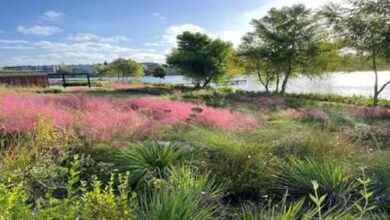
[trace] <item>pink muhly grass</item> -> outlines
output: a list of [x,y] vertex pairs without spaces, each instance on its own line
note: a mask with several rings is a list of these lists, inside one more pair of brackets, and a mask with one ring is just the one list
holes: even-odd
[[355,107],[351,109],[350,110],[350,114],[354,116],[369,117],[390,117],[390,110],[389,108],[381,107]]
[[182,121],[190,120],[212,126],[213,127],[225,129],[244,128],[250,128],[256,126],[256,121],[252,116],[236,113],[232,113],[225,109],[219,109],[203,106],[197,106],[189,103],[177,102],[152,98],[141,98],[129,100],[127,104],[134,110],[150,109],[153,119],[163,124],[173,124]]
[[220,109],[203,106],[197,106],[193,104],[152,98],[116,99],[75,95],[47,95],[31,94],[9,93],[0,93],[0,129],[6,132],[25,132],[31,130],[41,117],[47,118],[56,127],[62,129],[72,129],[82,134],[99,139],[107,139],[128,134],[132,132],[142,132],[160,125],[171,125],[180,122],[189,122],[198,123],[217,128],[225,129],[248,128],[254,127],[257,123],[255,118],[248,115],[237,113],[233,113],[225,109]]
[[90,136],[94,138],[103,139],[105,140],[110,139],[115,136],[128,134],[130,132],[134,131],[138,125],[141,121],[139,115],[134,111],[125,112],[113,111],[105,111],[100,109],[95,111],[83,112],[83,114],[80,118],[80,129]]
[[46,95],[32,95],[13,93],[4,93],[0,95],[0,127],[5,130],[9,132],[24,132],[32,129],[38,121],[39,117],[44,117],[53,122],[54,122],[55,126],[62,128],[69,126],[72,121],[72,117],[67,112],[59,108],[57,109],[53,109]]

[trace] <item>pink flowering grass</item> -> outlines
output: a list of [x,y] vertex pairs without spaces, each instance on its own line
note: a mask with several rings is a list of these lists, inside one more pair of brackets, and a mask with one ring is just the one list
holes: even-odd
[[4,132],[26,132],[34,128],[40,117],[46,118],[56,127],[62,129],[70,129],[95,139],[108,139],[119,136],[128,134],[132,132],[141,132],[147,129],[151,129],[163,125],[170,125],[181,122],[188,123],[197,123],[216,128],[225,129],[236,129],[241,128],[246,129],[255,127],[257,123],[256,119],[251,116],[239,113],[234,113],[224,109],[220,109],[203,106],[197,106],[193,104],[152,98],[113,99],[109,98],[85,96],[79,95],[54,95],[28,94],[4,92],[0,94],[0,129]]
[[208,125],[217,128],[227,129],[246,128],[251,128],[256,126],[256,121],[253,117],[239,113],[233,113],[225,109],[220,109],[203,106],[197,106],[189,103],[177,102],[152,98],[139,98],[137,99],[131,99],[127,101],[127,105],[132,109],[139,111],[146,110],[152,110],[150,113],[155,121],[164,124],[173,124],[182,121],[192,121]]
[[354,116],[367,117],[390,117],[390,110],[389,108],[381,107],[355,107],[350,109],[350,114]]

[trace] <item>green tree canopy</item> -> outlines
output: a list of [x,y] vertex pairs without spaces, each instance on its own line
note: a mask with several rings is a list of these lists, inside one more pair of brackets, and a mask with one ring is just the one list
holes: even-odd
[[244,37],[244,41],[240,48],[242,54],[249,65],[250,69],[255,71],[261,79],[263,85],[268,86],[270,82],[276,80],[277,84],[277,91],[279,86],[279,81],[281,81],[281,94],[285,93],[288,81],[293,75],[302,74],[310,75],[322,73],[326,68],[326,63],[320,62],[323,57],[321,55],[324,51],[323,43],[325,36],[321,30],[316,16],[302,4],[298,4],[291,7],[284,7],[280,9],[272,8],[267,15],[260,19],[254,19],[251,23],[254,29]]
[[124,79],[124,77],[141,77],[144,73],[144,71],[143,66],[135,61],[131,60],[127,60],[122,58],[118,58],[108,65],[112,68],[113,72],[117,73],[118,75],[122,76],[122,79]]
[[158,65],[154,65],[152,69],[152,73],[153,77],[160,78],[160,80],[164,78],[167,74],[167,70],[164,66],[157,64]]
[[100,76],[111,76],[115,75],[115,72],[111,66],[106,62],[102,63],[104,64],[95,64],[93,67],[93,73],[98,74]]
[[365,57],[366,57],[372,61],[372,68],[375,74],[374,93],[373,105],[377,105],[378,101],[378,97],[385,87],[390,84],[390,80],[381,86],[378,85],[377,61],[380,59],[388,58],[390,55],[390,3],[386,0],[353,0],[343,5],[339,5],[332,3],[324,7],[321,13],[332,28],[336,37],[342,41],[346,47],[352,48]]
[[167,63],[175,68],[186,77],[192,80],[196,88],[208,86],[212,81],[216,82],[222,78],[228,71],[230,64],[231,58],[234,52],[232,45],[219,39],[210,39],[206,34],[185,32],[177,37],[178,41],[178,47],[172,51],[172,52],[167,58]]

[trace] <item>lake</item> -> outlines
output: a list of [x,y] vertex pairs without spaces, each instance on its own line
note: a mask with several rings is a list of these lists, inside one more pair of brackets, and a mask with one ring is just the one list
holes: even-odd
[[[358,71],[360,72],[342,73],[344,72],[329,73],[317,78],[310,78],[302,76],[290,79],[287,89],[287,93],[315,93],[328,94],[351,95],[373,96],[374,74],[375,73],[367,71]],[[254,76],[239,77],[239,79],[247,79],[247,84],[232,86],[232,88],[250,91],[264,91],[264,87],[259,82],[258,78]],[[181,76],[168,76],[160,82],[179,84],[189,83],[190,81],[186,80]],[[390,80],[390,71],[379,72],[379,84],[383,85],[386,81]],[[140,81],[152,83],[159,83],[159,79],[149,76],[143,77]],[[390,84],[381,94],[381,98],[390,99]]]
[[[348,95],[346,96],[354,95],[373,96],[374,74],[372,71],[359,71],[357,72],[352,72],[348,73],[340,72],[329,73],[315,78],[310,78],[303,76],[290,79],[287,89],[287,93],[314,93],[329,94]],[[264,87],[259,82],[256,76],[250,76],[240,77],[237,79],[245,79],[247,80],[246,84],[232,86],[233,89],[239,89],[249,91],[264,91]],[[183,76],[168,76],[160,81],[163,83],[182,84],[190,83],[190,81],[185,79]],[[381,71],[379,74],[379,86],[383,85],[386,81],[390,80],[390,71]],[[141,78],[141,82],[155,83],[159,83],[160,80],[151,76],[145,76]],[[381,93],[380,97],[383,98],[390,99],[390,85]],[[117,77],[105,77],[104,80],[117,81]]]

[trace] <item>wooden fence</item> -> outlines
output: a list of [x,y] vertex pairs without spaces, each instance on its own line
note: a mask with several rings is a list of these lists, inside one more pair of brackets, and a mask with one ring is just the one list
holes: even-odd
[[19,72],[17,73],[0,73],[0,84],[8,85],[13,86],[34,87],[47,87],[49,86],[48,75],[44,73],[27,73]]

